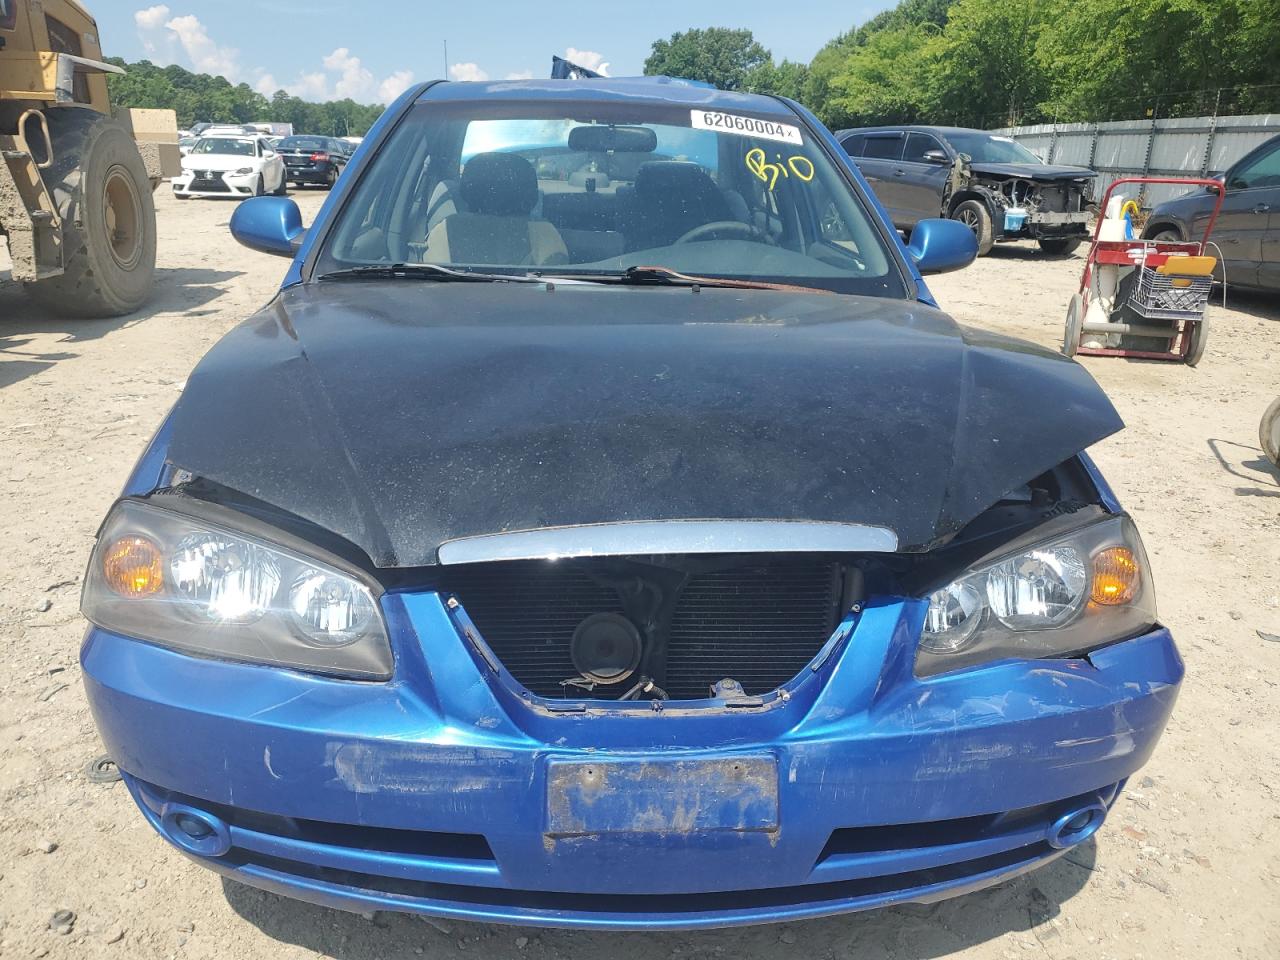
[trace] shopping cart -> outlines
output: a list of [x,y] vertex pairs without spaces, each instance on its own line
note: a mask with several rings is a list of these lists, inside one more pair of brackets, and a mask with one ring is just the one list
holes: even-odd
[[[1062,351],[1068,356],[1079,354],[1181,361],[1193,366],[1201,359],[1207,338],[1205,310],[1212,287],[1216,259],[1206,254],[1208,241],[1223,202],[1222,185],[1218,180],[1143,177],[1118,179],[1107,188],[1099,209],[1106,212],[1116,188],[1132,184],[1170,184],[1214,189],[1217,199],[1200,240],[1184,242],[1103,238],[1117,229],[1117,221],[1098,217],[1079,288],[1069,302]],[[1090,304],[1096,304],[1104,318],[1089,318]]]

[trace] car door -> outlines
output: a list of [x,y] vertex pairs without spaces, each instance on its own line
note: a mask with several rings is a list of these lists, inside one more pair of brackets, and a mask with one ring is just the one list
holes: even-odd
[[894,192],[901,198],[901,206],[911,226],[920,220],[942,215],[942,199],[951,169],[949,153],[941,142],[929,133],[909,132],[906,137],[902,159],[896,166],[893,173],[895,180]]
[[[1221,211],[1210,238],[1222,252],[1226,282],[1252,286],[1277,284],[1280,268],[1280,253],[1275,248],[1280,239],[1276,232],[1280,225],[1280,138],[1248,155],[1227,171],[1224,177],[1225,191]],[[1202,212],[1198,211],[1190,228],[1190,239],[1200,239],[1213,206],[1206,204]],[[1266,253],[1272,256],[1268,264]]]
[[904,142],[902,131],[875,131],[866,134],[862,154],[855,161],[878,198],[888,211],[895,225],[900,228],[911,226],[910,211],[903,208],[903,199],[896,171],[900,166]]

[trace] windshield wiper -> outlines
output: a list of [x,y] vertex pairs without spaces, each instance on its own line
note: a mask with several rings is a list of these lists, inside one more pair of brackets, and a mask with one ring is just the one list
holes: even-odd
[[320,275],[319,280],[368,279],[418,279],[434,281],[542,283],[539,278],[520,275],[498,274],[460,270],[429,263],[417,264],[397,263],[389,265],[367,265],[339,270]]
[[634,265],[618,273],[594,274],[573,274],[543,275],[543,280],[566,279],[579,279],[605,283],[674,285],[770,290],[811,293],[830,293],[831,291],[817,287],[718,277],[710,277],[686,274],[667,267],[656,265]]

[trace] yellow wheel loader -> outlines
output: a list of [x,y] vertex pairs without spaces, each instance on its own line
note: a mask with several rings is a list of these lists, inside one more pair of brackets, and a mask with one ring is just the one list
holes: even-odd
[[156,232],[152,191],[162,178],[180,171],[174,111],[111,111],[105,75],[124,71],[103,61],[95,21],[75,0],[0,0],[0,236],[7,237],[11,279],[23,283],[30,296],[57,314],[84,317],[116,316],[137,310],[149,297],[155,276]]

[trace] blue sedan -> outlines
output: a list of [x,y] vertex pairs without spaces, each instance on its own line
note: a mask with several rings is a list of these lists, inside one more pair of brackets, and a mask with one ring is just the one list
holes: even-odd
[[244,245],[291,259],[281,290],[202,359],[104,522],[86,575],[82,663],[95,720],[142,814],[164,838],[202,865],[243,883],[325,905],[535,925],[624,929],[690,928],[784,920],[957,896],[1042,865],[1094,836],[1126,782],[1150,757],[1173,708],[1184,666],[1157,614],[1149,564],[1136,528],[1084,451],[1123,426],[1113,407],[1081,366],[1033,345],[960,326],[936,307],[921,275],[965,266],[976,255],[973,234],[955,221],[922,220],[906,247],[831,135],[795,102],[652,79],[420,84],[383,115],[309,228],[289,198],[250,199],[236,211],[231,230]]

